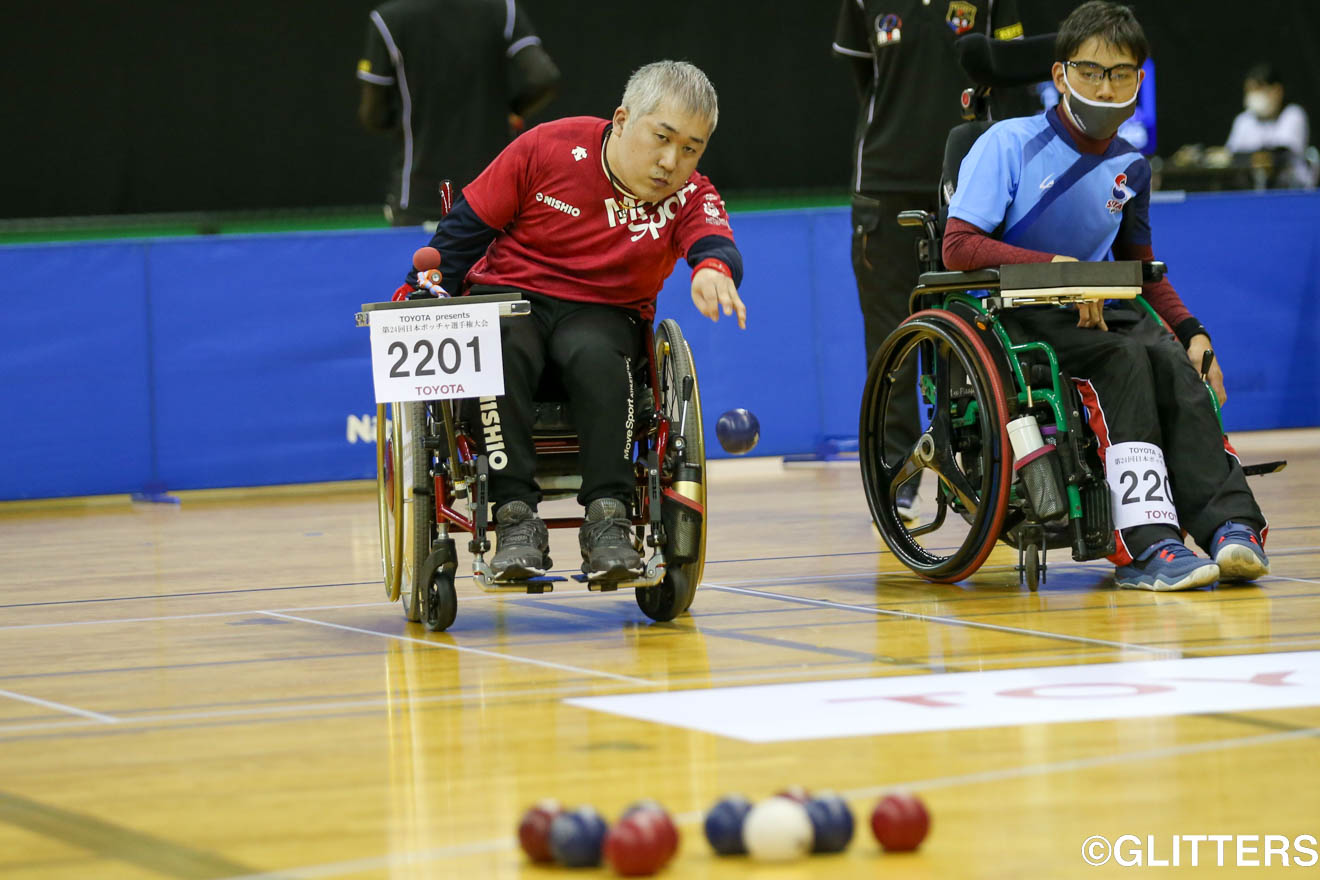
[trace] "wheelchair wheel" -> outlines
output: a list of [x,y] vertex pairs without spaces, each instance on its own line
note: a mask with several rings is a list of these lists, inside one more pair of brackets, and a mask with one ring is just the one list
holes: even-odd
[[423,604],[425,625],[429,631],[438,632],[444,631],[456,620],[457,600],[453,571],[435,571],[426,587],[426,596]]
[[[867,501],[879,533],[892,552],[913,572],[933,582],[955,582],[973,574],[990,554],[1003,527],[1011,487],[1011,456],[1006,429],[1008,408],[998,363],[978,333],[963,319],[947,311],[924,310],[913,314],[888,337],[871,363],[863,395],[860,428],[861,469]],[[898,421],[897,409],[891,406],[901,370],[914,365],[919,381],[918,397],[928,414],[928,425],[912,449],[891,461],[884,444],[891,421]],[[931,470],[937,478],[935,513],[917,522],[905,522],[896,509],[897,488]],[[951,508],[958,516],[946,517]]]
[[[422,618],[421,597],[423,566],[430,549],[435,517],[428,453],[421,442],[428,432],[425,403],[392,403],[378,408],[378,491],[381,522],[382,561],[387,595],[391,601],[401,598],[407,620],[417,622]],[[387,439],[385,427],[387,411],[391,427]]]
[[[689,608],[703,574],[706,537],[705,496],[705,458],[700,399],[695,369],[690,350],[677,323],[668,319],[661,322],[654,335],[656,372],[660,387],[660,410],[670,425],[671,437],[677,436],[681,421],[684,446],[682,459],[668,476],[673,477],[670,488],[681,500],[666,498],[663,503],[669,507],[665,518],[668,535],[667,558],[681,543],[682,555],[674,555],[661,584],[635,590],[637,605],[650,618],[657,621],[671,620]],[[684,422],[683,417],[683,385],[686,378],[691,378],[692,389]]]

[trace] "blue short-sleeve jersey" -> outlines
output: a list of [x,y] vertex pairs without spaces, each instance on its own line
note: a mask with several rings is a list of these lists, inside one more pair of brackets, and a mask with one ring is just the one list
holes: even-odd
[[1082,153],[1075,146],[1055,108],[1043,115],[1005,120],[992,126],[977,140],[961,164],[957,189],[950,203],[949,216],[968,222],[1012,245],[1048,253],[1068,255],[1084,261],[1108,260],[1116,240],[1129,245],[1150,245],[1149,206],[1150,165],[1132,145],[1116,136],[1101,154]]

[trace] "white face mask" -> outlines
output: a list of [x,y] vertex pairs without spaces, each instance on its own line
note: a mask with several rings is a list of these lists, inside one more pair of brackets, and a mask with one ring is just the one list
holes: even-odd
[[1271,118],[1277,115],[1277,108],[1271,96],[1261,91],[1252,91],[1247,93],[1244,99],[1244,107],[1258,118],[1263,119]]
[[1083,133],[1092,138],[1102,140],[1112,137],[1117,131],[1121,124],[1133,115],[1139,91],[1139,87],[1128,101],[1121,103],[1093,101],[1085,98],[1076,93],[1068,77],[1068,68],[1065,64],[1064,71],[1068,91],[1066,99],[1071,116]]

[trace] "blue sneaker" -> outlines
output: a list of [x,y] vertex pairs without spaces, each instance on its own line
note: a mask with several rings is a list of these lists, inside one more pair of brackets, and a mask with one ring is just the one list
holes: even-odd
[[1212,584],[1220,577],[1220,570],[1216,562],[1201,558],[1179,541],[1172,539],[1165,539],[1155,543],[1130,564],[1118,567],[1115,573],[1115,582],[1120,588],[1159,591],[1171,591],[1191,589]]
[[1230,520],[1216,530],[1212,539],[1212,552],[1216,563],[1220,569],[1221,578],[1227,581],[1246,582],[1268,574],[1270,569],[1268,560],[1264,553],[1258,534],[1248,526]]

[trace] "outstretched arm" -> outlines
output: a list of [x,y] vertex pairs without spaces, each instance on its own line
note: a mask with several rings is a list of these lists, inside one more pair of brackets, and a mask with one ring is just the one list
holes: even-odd
[[714,321],[718,321],[721,309],[726,316],[736,314],[740,329],[746,329],[746,309],[737,291],[742,275],[742,257],[732,239],[722,235],[709,235],[699,239],[688,249],[687,260],[693,268],[691,293],[693,301],[700,313]]

